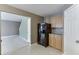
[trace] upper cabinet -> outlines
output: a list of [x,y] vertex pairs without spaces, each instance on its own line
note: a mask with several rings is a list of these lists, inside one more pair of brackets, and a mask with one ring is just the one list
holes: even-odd
[[50,22],[52,27],[63,27],[64,25],[64,20],[62,16],[55,16],[50,18]]
[[21,16],[14,14],[3,12],[1,12],[1,20],[5,20],[12,21],[21,22]]
[[47,16],[49,17],[45,17],[45,21],[46,23],[50,23],[52,27],[64,27],[64,17],[62,16],[50,16],[52,17]]

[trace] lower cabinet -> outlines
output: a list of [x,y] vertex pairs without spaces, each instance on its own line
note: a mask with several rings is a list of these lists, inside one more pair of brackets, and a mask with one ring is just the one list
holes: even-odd
[[62,40],[60,35],[55,35],[55,40],[56,48],[61,50],[62,42],[61,43]]
[[49,34],[49,46],[54,47],[55,47],[55,36],[52,34],[53,35]]
[[61,35],[49,34],[49,46],[50,46],[57,49],[62,50],[62,36]]

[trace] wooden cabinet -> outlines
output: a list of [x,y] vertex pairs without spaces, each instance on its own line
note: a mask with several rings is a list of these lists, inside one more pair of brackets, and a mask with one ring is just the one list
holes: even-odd
[[51,16],[50,21],[52,27],[56,27],[56,19],[58,18],[54,17],[52,17]]
[[53,28],[54,27],[63,27],[64,25],[64,20],[62,16],[55,16],[50,18],[50,22]]
[[62,44],[61,47],[61,51],[64,52],[64,36],[62,34],[61,39],[62,39],[61,44]]
[[49,46],[55,47],[55,36],[53,34],[49,34]]
[[52,16],[54,17],[50,16],[52,17],[46,17],[45,20],[46,23],[50,23],[52,27],[63,27],[64,25],[64,17],[62,16]]
[[49,46],[53,47],[57,49],[62,50],[62,36],[61,35],[49,34]]
[[[53,47],[62,51],[63,51],[63,36],[62,35],[50,34],[49,35],[49,46]],[[59,28],[63,28],[64,26],[64,17],[62,16],[51,16],[50,18],[48,17],[46,18],[46,22],[51,24],[51,27],[54,28],[54,27]]]
[[58,49],[62,49],[61,48],[62,44],[61,46],[62,42],[61,44],[62,38],[61,40],[61,35],[55,35],[55,39],[56,43],[54,44],[56,44],[56,48]]
[[[50,46],[60,50],[63,51],[63,36],[62,35],[50,34],[49,37],[49,44]],[[52,16],[54,17],[50,17],[50,21],[52,28],[57,27],[55,28],[60,28],[64,27],[64,21],[63,16]]]

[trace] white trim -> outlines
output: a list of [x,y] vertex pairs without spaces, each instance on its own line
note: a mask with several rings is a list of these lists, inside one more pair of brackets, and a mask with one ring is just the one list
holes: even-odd
[[31,18],[29,16],[28,21],[28,42],[32,43],[31,42]]

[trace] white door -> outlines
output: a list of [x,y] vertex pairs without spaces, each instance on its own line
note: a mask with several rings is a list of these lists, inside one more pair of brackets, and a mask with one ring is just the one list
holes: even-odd
[[[75,9],[75,34],[74,34],[75,35],[75,40],[74,39],[75,43],[74,43],[74,52],[75,54],[79,54],[79,5],[77,5],[74,9]],[[76,34],[76,35],[75,34]]]
[[0,13],[0,55],[1,53],[1,11]]
[[65,54],[79,54],[79,5],[74,5],[72,6],[65,11],[64,16],[64,50]]

